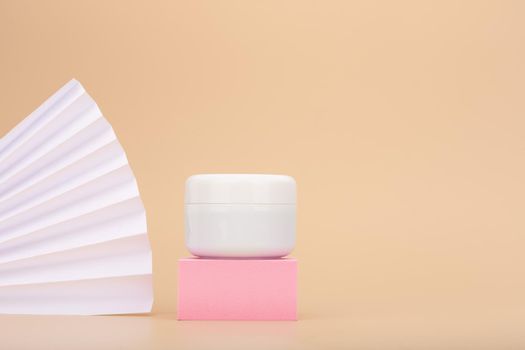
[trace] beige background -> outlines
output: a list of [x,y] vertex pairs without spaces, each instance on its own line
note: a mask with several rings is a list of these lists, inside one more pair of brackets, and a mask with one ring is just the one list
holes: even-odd
[[[525,200],[525,2],[517,1],[187,1],[0,1],[0,135],[8,131],[73,76],[82,82],[115,128],[137,176],[147,211],[154,257],[155,297],[154,318],[48,318],[0,317],[3,331],[12,327],[7,343],[14,349],[28,339],[57,347],[64,333],[90,347],[88,333],[108,335],[112,340],[97,337],[96,344],[136,346],[179,344],[217,347],[222,340],[226,347],[253,342],[285,348],[312,346],[375,348],[525,347],[523,328],[525,321]],[[299,189],[298,244],[294,254],[300,261],[300,321],[292,325],[285,323],[184,323],[173,321],[176,308],[176,260],[187,255],[183,240],[183,184],[190,174],[212,172],[285,173],[297,178]]]

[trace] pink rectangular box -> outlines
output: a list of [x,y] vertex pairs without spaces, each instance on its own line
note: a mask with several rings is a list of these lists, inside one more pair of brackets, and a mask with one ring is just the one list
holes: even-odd
[[218,259],[187,258],[179,260],[178,303],[178,320],[297,320],[297,260],[289,258],[275,259]]

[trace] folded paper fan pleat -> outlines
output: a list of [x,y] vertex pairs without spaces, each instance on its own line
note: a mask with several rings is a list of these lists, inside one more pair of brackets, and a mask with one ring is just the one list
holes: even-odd
[[5,287],[0,288],[0,300],[4,301],[2,307],[2,314],[40,314],[89,315],[112,314],[125,314],[150,311],[152,305],[151,292],[152,277],[150,273],[145,275],[139,275],[101,279],[69,281]]
[[22,314],[108,314],[150,312],[153,303],[151,251],[148,239],[146,217],[136,181],[125,154],[112,129],[94,101],[77,80],[72,80],[57,92],[0,140],[0,313]]

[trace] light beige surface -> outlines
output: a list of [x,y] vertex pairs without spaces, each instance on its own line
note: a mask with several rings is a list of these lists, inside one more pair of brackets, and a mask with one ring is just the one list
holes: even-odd
[[147,317],[46,318],[0,317],[0,328],[10,344],[32,341],[36,344],[121,344],[141,349],[141,344],[236,344],[260,342],[277,345],[298,344],[392,348],[426,347],[523,348],[525,316],[525,215],[525,99],[525,2],[517,1],[209,1],[142,1],[0,1],[0,135],[6,132],[73,76],[84,84],[115,128],[136,173],[148,213],[154,257],[156,313],[176,312],[176,259],[187,255],[183,241],[183,182],[188,175],[206,172],[244,172],[285,173],[296,177],[299,187],[298,244],[294,254],[300,261],[299,283],[301,319],[297,324],[179,323],[169,316]]
[[259,322],[177,321],[174,313],[150,316],[101,316],[97,317],[79,316],[0,316],[0,326],[2,330],[2,349],[51,349],[55,350],[84,349],[124,349],[128,350],[159,349],[223,349],[227,350],[264,349],[298,350],[303,349],[437,349],[455,350],[460,349],[492,350],[497,349],[522,349],[525,338],[522,320],[514,318],[500,319],[478,318],[479,314],[467,317],[445,317],[433,315],[429,318],[401,313],[375,314],[348,314],[342,317],[332,315],[304,317],[299,322]]

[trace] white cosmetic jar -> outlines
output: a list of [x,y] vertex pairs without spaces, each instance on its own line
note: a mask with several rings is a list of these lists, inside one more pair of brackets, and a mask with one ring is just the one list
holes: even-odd
[[296,182],[292,177],[283,175],[243,174],[202,174],[189,177],[186,182],[185,195],[185,230],[186,246],[191,253],[200,257],[223,258],[276,258],[288,255],[295,247],[296,223]]

